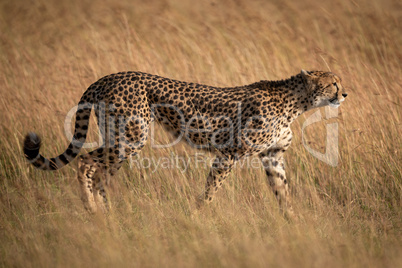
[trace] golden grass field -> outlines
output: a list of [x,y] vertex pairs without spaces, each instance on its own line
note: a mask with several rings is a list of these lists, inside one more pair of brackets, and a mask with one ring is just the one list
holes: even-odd
[[[402,165],[402,72],[402,4],[397,0],[271,1],[228,0],[186,1],[181,0],[159,1],[114,1],[2,0],[0,4],[0,117],[0,267],[314,267],[402,267],[401,209]],[[53,157],[64,151],[69,142],[64,133],[64,118],[88,86],[102,76],[119,71],[138,70],[176,79],[219,86],[245,85],[256,81],[284,79],[303,70],[331,70],[341,77],[349,95],[335,118],[325,119],[325,108],[320,110],[324,119],[306,128],[304,133],[310,147],[321,152],[325,152],[326,124],[337,124],[339,132],[339,151],[338,166],[332,167],[312,156],[302,144],[302,124],[315,110],[302,115],[292,126],[294,137],[292,145],[285,156],[297,220],[289,221],[280,214],[277,203],[266,182],[263,169],[246,165],[233,171],[213,204],[194,213],[195,198],[203,191],[208,168],[193,162],[196,157],[212,157],[183,144],[164,149],[151,149],[151,141],[136,160],[176,157],[194,159],[186,171],[175,166],[140,168],[126,164],[114,179],[110,195],[112,209],[108,215],[87,213],[83,207],[76,178],[76,161],[57,172],[37,171],[25,161],[21,146],[24,135],[29,131],[39,132],[43,142],[41,153],[47,157]],[[154,131],[154,143],[167,143],[168,137],[158,125]],[[97,128],[92,121],[90,140],[96,141]]]

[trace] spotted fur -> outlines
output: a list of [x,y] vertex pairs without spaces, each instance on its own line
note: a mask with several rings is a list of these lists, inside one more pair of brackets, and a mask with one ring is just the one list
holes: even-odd
[[283,154],[291,144],[292,136],[290,125],[300,114],[311,109],[327,105],[338,107],[346,96],[338,76],[332,73],[317,71],[309,72],[302,70],[302,72],[288,79],[279,81],[262,81],[239,87],[215,87],[179,81],[140,72],[124,72],[105,76],[90,86],[79,101],[77,110],[74,136],[73,140],[64,152],[55,158],[47,159],[38,153],[41,143],[36,133],[29,133],[24,140],[24,152],[27,159],[36,167],[43,170],[56,170],[66,165],[77,156],[86,139],[91,109],[95,111],[104,144],[95,150],[79,157],[78,164],[78,179],[81,186],[83,203],[91,211],[96,211],[98,198],[107,201],[103,183],[114,175],[128,157],[135,155],[143,148],[147,141],[150,123],[155,119],[175,136],[183,138],[194,147],[215,152],[217,156],[207,179],[205,191],[200,202],[210,202],[237,160],[252,155],[259,155],[265,168],[268,180],[282,208],[289,207],[288,179],[286,179]]

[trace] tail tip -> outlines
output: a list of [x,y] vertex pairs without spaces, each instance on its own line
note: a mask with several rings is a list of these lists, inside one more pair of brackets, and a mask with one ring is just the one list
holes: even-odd
[[35,159],[39,153],[39,149],[41,145],[41,140],[39,136],[35,133],[33,132],[29,132],[25,137],[23,146],[24,150],[24,153],[27,159],[30,160]]

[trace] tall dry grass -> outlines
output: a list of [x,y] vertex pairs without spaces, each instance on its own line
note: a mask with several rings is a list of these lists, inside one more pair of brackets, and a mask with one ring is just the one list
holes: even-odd
[[[105,1],[101,3],[88,0],[72,1],[38,0],[29,2],[20,0],[5,0],[0,2],[0,91],[1,95],[0,116],[0,265],[22,267],[155,266],[332,267],[397,267],[402,265],[401,236],[401,94],[401,27],[402,7],[399,1],[312,1],[155,1]],[[68,143],[64,134],[64,116],[76,104],[86,87],[103,75],[124,70],[139,70],[177,79],[221,86],[241,85],[264,79],[282,79],[298,73],[301,68],[331,70],[342,77],[344,86],[349,88],[349,96],[340,109],[338,117],[321,121],[304,129],[310,148],[324,152],[326,124],[338,123],[340,153],[338,166],[332,167],[314,158],[301,143],[301,128],[304,120],[314,112],[308,113],[293,124],[294,142],[286,155],[287,173],[290,178],[295,209],[300,217],[299,221],[289,222],[280,215],[276,202],[265,182],[262,168],[236,168],[212,205],[195,214],[193,208],[196,196],[202,191],[208,168],[194,164],[197,151],[183,144],[167,149],[153,149],[148,145],[140,156],[152,159],[176,156],[193,159],[193,165],[183,172],[179,168],[139,169],[126,165],[116,177],[110,195],[113,207],[108,216],[87,214],[82,206],[75,177],[75,163],[56,172],[50,173],[36,170],[27,164],[21,152],[21,142],[25,133],[32,130],[40,133],[43,139],[42,153],[46,156],[54,156],[63,151]],[[166,134],[157,126],[154,133],[156,144],[166,142]],[[96,139],[95,125],[91,124],[91,141]]]

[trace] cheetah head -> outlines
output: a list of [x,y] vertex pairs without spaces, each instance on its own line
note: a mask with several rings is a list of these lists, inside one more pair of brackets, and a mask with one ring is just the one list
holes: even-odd
[[312,103],[313,108],[315,108],[329,105],[331,107],[337,108],[345,99],[347,95],[341,83],[341,79],[336,75],[330,72],[314,71],[310,72],[310,71],[301,70],[301,75],[305,82],[309,95],[310,103]]

